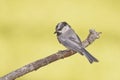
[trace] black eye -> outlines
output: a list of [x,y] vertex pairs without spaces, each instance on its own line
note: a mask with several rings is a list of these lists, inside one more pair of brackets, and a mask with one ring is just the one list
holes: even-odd
[[62,30],[62,27],[58,29],[59,31]]
[[62,27],[59,26],[59,24],[56,25],[56,30],[60,31],[61,29],[62,31]]

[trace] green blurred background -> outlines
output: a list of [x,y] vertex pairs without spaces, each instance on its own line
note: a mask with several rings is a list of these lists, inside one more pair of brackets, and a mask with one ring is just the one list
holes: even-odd
[[100,38],[101,39],[96,40],[93,44],[88,47],[87,46],[87,50],[97,58],[98,58],[100,62],[99,63],[89,64],[89,63],[86,58],[78,54],[76,54],[63,60],[58,61],[48,65],[38,70],[28,74],[16,80],[120,80],[120,44],[120,1],[118,0],[0,0],[0,76],[2,76],[12,71],[38,59],[43,58],[56,52],[59,50],[63,50],[66,48],[61,45],[58,42],[55,35],[52,33],[55,31],[55,27],[58,22],[65,21],[69,23],[76,32],[81,38],[83,40],[85,39],[89,32],[88,32],[91,27],[97,31],[103,32]]

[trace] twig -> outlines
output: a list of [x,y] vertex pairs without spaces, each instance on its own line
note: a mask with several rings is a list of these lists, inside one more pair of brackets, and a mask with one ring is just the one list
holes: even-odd
[[[64,51],[59,51],[56,53],[42,59],[40,59],[36,61],[26,65],[12,72],[11,72],[4,76],[0,78],[0,80],[15,80],[15,79],[20,77],[28,73],[38,69],[55,61],[61,59],[68,57],[76,53],[77,52],[75,52],[71,50],[62,50]],[[83,46],[86,47],[92,43],[93,42],[95,42],[93,41],[97,39],[101,36],[98,35],[102,32],[96,32],[96,31],[92,29],[88,31],[91,32],[89,34],[87,38],[87,39],[82,42]]]

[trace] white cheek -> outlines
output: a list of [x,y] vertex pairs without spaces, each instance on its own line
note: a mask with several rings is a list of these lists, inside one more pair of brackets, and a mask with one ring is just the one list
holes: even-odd
[[63,33],[69,30],[69,27],[67,26],[63,28],[61,32]]

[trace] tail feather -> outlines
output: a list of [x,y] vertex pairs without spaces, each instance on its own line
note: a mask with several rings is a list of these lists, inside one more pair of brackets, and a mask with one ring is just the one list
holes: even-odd
[[96,62],[100,62],[86,50],[85,50],[83,47],[82,52],[86,57],[89,61],[91,63]]

